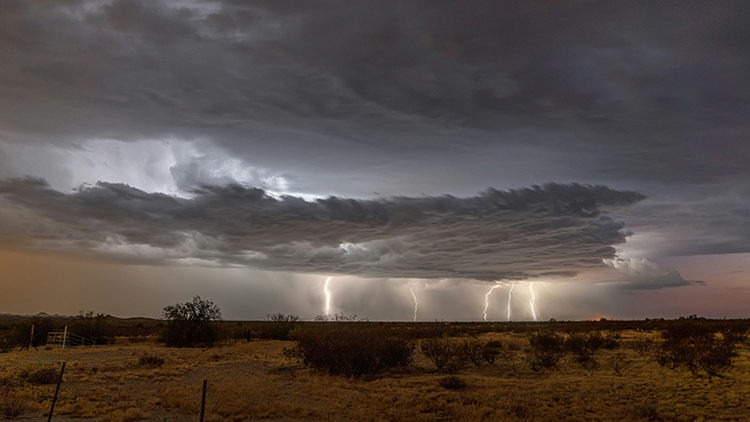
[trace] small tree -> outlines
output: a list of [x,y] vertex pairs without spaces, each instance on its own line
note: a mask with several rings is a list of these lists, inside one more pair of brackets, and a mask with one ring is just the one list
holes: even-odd
[[110,344],[115,342],[115,331],[114,327],[110,321],[111,316],[102,313],[96,314],[92,311],[81,311],[70,324],[70,331],[76,334],[93,341],[97,344]]
[[[26,347],[30,346],[36,348],[42,345],[46,344],[47,334],[55,329],[54,321],[50,318],[41,318],[35,317],[33,318],[24,320],[19,322],[14,325],[8,343],[8,348],[17,346]],[[32,326],[34,326],[33,339],[31,338]]]
[[179,303],[165,307],[162,312],[163,318],[168,321],[162,339],[165,344],[170,347],[210,347],[221,338],[221,331],[218,323],[222,318],[219,307],[210,300],[202,300],[199,296],[195,296],[191,302]]

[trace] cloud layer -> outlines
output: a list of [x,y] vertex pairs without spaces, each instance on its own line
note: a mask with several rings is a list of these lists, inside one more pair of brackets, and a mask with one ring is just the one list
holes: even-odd
[[98,183],[68,194],[51,189],[43,180],[26,178],[6,181],[0,184],[4,217],[3,238],[16,245],[153,264],[239,265],[271,270],[400,278],[461,278],[483,280],[522,279],[530,277],[569,277],[586,270],[603,267],[602,260],[614,258],[614,246],[625,241],[624,223],[607,217],[607,211],[629,206],[645,198],[642,194],[596,186],[551,184],[510,191],[488,190],[475,197],[401,197],[377,200],[358,200],[333,197],[310,202],[289,195],[276,200],[260,189],[240,186],[204,186],[188,199],[143,191],[121,184]]
[[[463,3],[410,1],[387,3],[366,1],[276,2],[117,0],[70,0],[62,2],[7,0],[0,18],[0,141],[8,143],[49,143],[69,146],[90,139],[142,140],[159,139],[207,140],[237,158],[275,170],[296,170],[292,180],[302,191],[322,193],[336,175],[350,180],[340,189],[359,197],[405,184],[418,192],[440,173],[439,185],[475,190],[510,180],[517,187],[549,180],[575,180],[597,183],[608,180],[708,183],[750,177],[750,152],[746,147],[750,85],[745,71],[750,63],[750,8],[745,1],[617,3],[598,1]],[[524,165],[491,166],[492,160],[522,154]],[[435,164],[462,163],[463,172]]]

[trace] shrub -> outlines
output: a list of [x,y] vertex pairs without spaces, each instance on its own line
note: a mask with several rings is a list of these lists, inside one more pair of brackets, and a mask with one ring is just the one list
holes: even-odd
[[565,346],[568,351],[573,354],[575,361],[588,369],[592,369],[596,367],[597,363],[594,357],[594,352],[605,345],[606,340],[601,335],[598,331],[594,331],[587,334],[579,333],[574,333],[569,335],[565,342]]
[[631,347],[639,356],[642,356],[650,351],[653,345],[653,340],[648,337],[643,338],[638,338],[632,342]]
[[464,340],[462,347],[467,359],[469,360],[477,366],[480,366],[483,359],[483,344],[478,338],[474,337],[469,338]]
[[657,406],[651,403],[647,403],[645,404],[638,404],[633,406],[633,414],[636,418],[643,419],[649,422],[661,421]]
[[289,340],[289,332],[295,328],[300,317],[292,313],[287,315],[280,313],[266,315],[269,321],[254,323],[251,328],[247,329],[245,337],[249,342],[255,338],[279,340]]
[[444,377],[439,380],[438,384],[442,387],[449,390],[461,390],[466,389],[467,385],[465,381],[457,376],[452,375]]
[[560,333],[553,331],[540,331],[529,334],[529,342],[530,346],[528,356],[529,362],[533,370],[537,370],[543,368],[547,369],[555,366],[564,356],[566,352],[565,347],[565,337]]
[[138,360],[138,365],[141,366],[153,368],[162,366],[165,362],[165,359],[153,355],[145,354],[140,356]]
[[736,348],[736,337],[729,335],[718,336],[715,330],[708,325],[689,319],[684,319],[676,322],[661,332],[661,341],[655,352],[655,356],[658,363],[663,366],[672,369],[683,367],[688,369],[695,374],[702,368],[709,376],[717,376],[731,366],[733,358],[737,355]]
[[353,377],[378,373],[391,368],[406,366],[411,362],[414,346],[412,342],[402,334],[390,332],[386,329],[353,327],[320,326],[294,330],[294,339],[298,340],[296,346],[285,350],[285,354],[289,358],[301,360],[306,366],[327,372],[332,375],[343,375]]
[[466,343],[457,340],[449,337],[423,339],[420,343],[422,352],[434,363],[438,370],[445,370],[449,372],[456,372],[465,366],[468,356],[466,349]]
[[221,332],[218,322],[222,319],[220,309],[211,300],[202,300],[199,296],[195,296],[191,302],[180,303],[165,307],[163,311],[163,316],[167,321],[166,328],[161,339],[168,347],[210,347],[222,338]]
[[[30,345],[36,348],[46,344],[48,333],[56,328],[52,318],[43,318],[35,317],[18,322],[14,325],[7,345],[9,348],[21,346],[26,347]],[[34,328],[33,340],[31,337],[32,324]]]
[[630,363],[626,356],[623,352],[618,352],[611,356],[609,363],[610,366],[617,375],[621,375],[621,371]]
[[622,337],[621,333],[617,331],[609,331],[605,336],[602,345],[602,347],[609,350],[613,350],[619,348],[620,344],[620,341]]
[[494,364],[494,362],[497,356],[500,355],[503,349],[502,343],[499,341],[491,341],[485,344],[484,344],[481,350],[481,354],[482,358],[490,364]]
[[115,335],[114,328],[110,321],[111,316],[103,314],[96,314],[92,311],[87,311],[80,314],[70,323],[69,331],[90,340],[93,340],[97,344],[109,344],[114,343]]
[[36,385],[45,385],[57,383],[59,378],[59,371],[53,368],[44,368],[33,371],[24,370],[19,375],[20,378],[31,384]]
[[3,386],[0,390],[0,415],[5,419],[15,419],[32,410],[33,410],[28,400],[18,394],[13,390]]

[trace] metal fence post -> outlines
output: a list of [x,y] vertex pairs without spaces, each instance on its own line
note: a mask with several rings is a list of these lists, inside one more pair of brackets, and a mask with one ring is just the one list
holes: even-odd
[[201,405],[200,416],[200,422],[204,421],[205,410],[205,406],[207,389],[207,380],[203,380],[202,393]]
[[60,374],[56,388],[51,406],[48,417],[47,422],[50,422],[52,418],[53,412],[58,395],[63,376],[65,368],[66,362],[63,362]]

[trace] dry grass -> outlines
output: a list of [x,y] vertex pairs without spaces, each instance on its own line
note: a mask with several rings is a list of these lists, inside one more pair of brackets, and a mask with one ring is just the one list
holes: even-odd
[[[68,362],[55,414],[71,420],[89,418],[93,421],[194,420],[199,412],[202,380],[208,379],[207,420],[331,420],[395,421],[400,420],[527,421],[648,421],[747,420],[750,410],[746,397],[750,396],[750,357],[746,347],[742,348],[734,366],[722,377],[697,376],[686,370],[674,371],[660,367],[648,353],[641,355],[628,345],[649,334],[624,331],[624,346],[617,350],[598,350],[593,357],[602,363],[595,369],[584,368],[568,355],[552,370],[533,371],[525,361],[526,335],[489,333],[479,337],[484,341],[496,340],[506,347],[495,362],[467,366],[457,374],[467,387],[451,390],[441,385],[445,376],[417,349],[411,368],[363,379],[351,379],[313,371],[285,359],[283,350],[292,343],[277,341],[240,342],[210,349],[170,349],[152,344],[136,343],[80,349],[13,352],[0,355],[0,379],[5,380],[3,397],[19,398],[30,406],[26,414],[38,421],[49,407],[55,385],[32,385],[17,378],[20,372],[41,368],[59,368],[60,361]],[[139,364],[139,358],[146,355],[165,360],[158,368]]]

